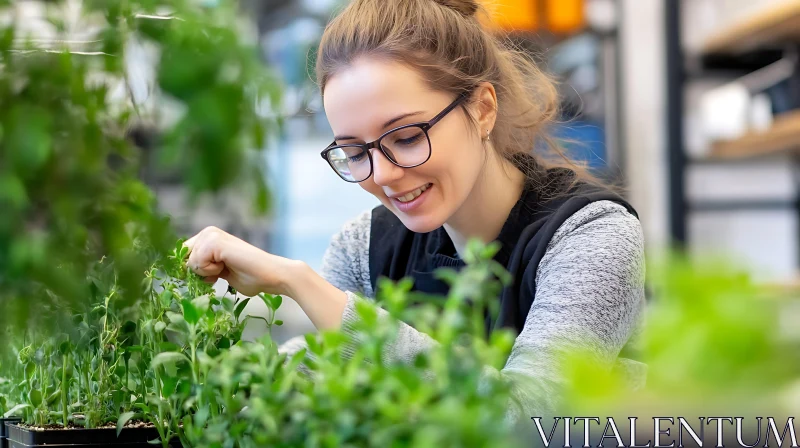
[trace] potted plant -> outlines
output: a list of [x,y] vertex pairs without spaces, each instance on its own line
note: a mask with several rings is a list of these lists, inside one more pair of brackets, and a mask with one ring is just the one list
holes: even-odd
[[[248,299],[237,302],[228,293],[218,298],[211,295],[212,289],[199,278],[189,273],[184,260],[187,250],[179,243],[171,255],[146,273],[147,294],[136,309],[119,308],[115,297],[117,286],[106,274],[114,272],[110,266],[98,266],[94,280],[98,299],[64,317],[55,332],[40,333],[33,331],[26,338],[29,342],[17,351],[18,365],[15,392],[24,402],[15,409],[24,417],[24,422],[9,427],[10,442],[22,446],[39,446],[58,444],[82,445],[145,444],[160,440],[164,446],[179,443],[183,416],[208,405],[201,402],[192,404],[187,402],[193,384],[201,384],[204,380],[203,365],[240,341],[243,327],[249,319],[263,317],[241,316]],[[270,306],[276,305],[274,297],[260,296]],[[269,325],[282,324],[274,319],[265,319]]]
[[[64,317],[56,331],[42,334],[32,331],[17,351],[16,395],[24,400],[18,408],[25,421],[9,427],[10,446],[76,445],[81,446],[145,445],[156,441],[164,446],[232,446],[297,445],[306,440],[315,445],[334,440],[349,444],[384,443],[400,440],[462,440],[464,446],[491,446],[499,440],[513,441],[512,434],[503,431],[504,390],[499,384],[481,392],[476,387],[483,363],[498,364],[511,345],[510,336],[500,333],[487,344],[476,335],[482,330],[479,307],[466,307],[497,292],[499,281],[492,280],[496,267],[476,253],[474,261],[463,274],[451,278],[456,292],[446,299],[449,319],[432,319],[434,308],[414,307],[418,322],[444,341],[441,348],[420,357],[414,365],[381,364],[381,347],[390,344],[398,326],[395,320],[377,319],[374,307],[366,302],[359,304],[365,322],[350,332],[332,332],[307,338],[311,352],[301,351],[291,358],[279,353],[268,332],[261,341],[241,341],[243,327],[250,319],[261,319],[270,327],[283,324],[274,317],[283,300],[278,296],[258,295],[270,311],[266,317],[243,315],[250,298],[236,300],[232,290],[217,298],[208,284],[188,271],[184,261],[188,250],[179,243],[170,254],[148,271],[145,280],[147,294],[136,308],[119,308],[112,267],[99,262],[92,277],[97,291],[96,300]],[[392,313],[403,314],[412,296],[407,282],[397,285],[385,283],[380,291]],[[479,418],[485,421],[472,430],[463,426],[464,418]],[[441,381],[428,384],[422,379],[433,373]]]

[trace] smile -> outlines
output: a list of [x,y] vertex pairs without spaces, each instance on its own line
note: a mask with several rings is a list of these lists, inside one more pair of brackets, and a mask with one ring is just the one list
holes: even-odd
[[432,182],[409,192],[402,196],[395,198],[390,198],[397,210],[404,213],[409,213],[419,208],[425,201],[425,199],[429,194],[433,186]]
[[410,192],[403,196],[395,199],[402,203],[406,203],[412,201],[418,197],[429,188],[433,184],[427,184],[423,186],[411,192]]

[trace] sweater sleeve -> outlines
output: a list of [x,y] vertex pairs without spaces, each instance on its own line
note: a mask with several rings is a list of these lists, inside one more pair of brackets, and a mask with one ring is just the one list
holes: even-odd
[[374,296],[370,280],[369,259],[369,252],[371,221],[371,209],[362,213],[353,219],[345,223],[342,228],[332,239],[323,256],[322,265],[320,275],[330,283],[343,291],[349,291],[363,294],[368,297]]
[[[323,256],[320,275],[335,287],[347,293],[351,301],[355,297],[355,293],[360,293],[368,297],[373,296],[369,273],[369,250],[372,210],[367,210],[345,223],[340,230],[332,238]],[[279,346],[279,352],[288,354],[290,356],[306,347],[305,335],[299,335],[288,340]]]
[[[559,387],[566,381],[559,374],[557,351],[565,349],[589,350],[605,366],[612,367],[620,351],[641,323],[644,305],[644,260],[642,231],[639,221],[619,205],[608,201],[600,201],[586,206],[563,223],[550,242],[536,274],[536,299],[528,315],[523,329],[516,339],[506,364],[500,372],[487,367],[484,375],[501,375],[510,381],[513,401],[507,413],[507,421],[516,422],[535,416],[551,416],[557,405]],[[412,361],[416,355],[433,347],[437,341],[402,322],[396,341],[384,351],[389,359]],[[359,319],[354,303],[360,298],[350,293],[343,317],[343,331]],[[626,359],[622,366],[625,375],[641,379],[644,365]],[[384,310],[378,310],[383,315],[389,314]]]

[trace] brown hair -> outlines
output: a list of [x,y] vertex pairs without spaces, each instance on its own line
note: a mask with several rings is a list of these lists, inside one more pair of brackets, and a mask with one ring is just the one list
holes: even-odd
[[[573,182],[582,181],[597,185],[602,184],[583,168],[567,157],[562,149],[548,134],[548,127],[559,118],[559,102],[555,81],[540,69],[530,56],[485,30],[477,16],[482,10],[476,0],[352,0],[346,8],[329,23],[322,37],[316,60],[317,81],[322,93],[332,75],[364,56],[383,58],[403,63],[418,71],[433,89],[458,94],[470,91],[481,82],[489,82],[495,87],[498,103],[497,118],[491,137],[495,150],[518,167],[542,190],[553,190],[543,184],[547,168],[560,167],[569,168]],[[539,157],[524,157],[535,150]],[[464,107],[468,119],[475,120]]]

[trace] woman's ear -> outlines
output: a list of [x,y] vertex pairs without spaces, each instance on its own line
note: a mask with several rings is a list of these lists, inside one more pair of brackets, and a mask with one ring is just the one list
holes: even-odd
[[488,82],[483,82],[477,86],[475,93],[475,109],[477,122],[479,127],[478,131],[482,139],[486,139],[488,134],[493,130],[497,116],[497,110],[498,106],[496,92],[494,86]]

